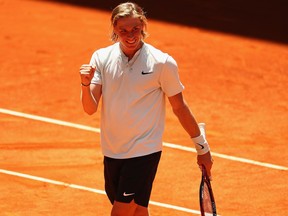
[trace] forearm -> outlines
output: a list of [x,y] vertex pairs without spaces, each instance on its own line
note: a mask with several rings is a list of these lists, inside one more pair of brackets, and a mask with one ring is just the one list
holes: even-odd
[[178,109],[174,110],[175,115],[177,116],[182,126],[187,132],[190,136],[195,145],[196,150],[198,155],[202,155],[207,153],[210,149],[209,145],[207,141],[204,133],[200,131],[200,127],[198,123],[196,121],[193,115],[188,106],[184,102],[183,106],[179,107]]
[[189,135],[192,138],[196,137],[200,135],[200,131],[197,123],[192,113],[186,103],[183,106],[173,110],[174,113],[177,117],[182,126]]
[[203,155],[207,153],[210,149],[207,141],[205,136],[200,130],[199,126],[194,117],[187,104],[183,98],[182,93],[180,93],[169,98],[170,103],[172,107],[174,113],[178,118],[182,126],[187,132],[192,139],[195,145],[196,150],[198,155]]
[[98,103],[96,99],[94,97],[90,88],[90,86],[81,86],[81,98],[82,106],[84,110],[87,114],[91,115],[96,112],[98,107]]

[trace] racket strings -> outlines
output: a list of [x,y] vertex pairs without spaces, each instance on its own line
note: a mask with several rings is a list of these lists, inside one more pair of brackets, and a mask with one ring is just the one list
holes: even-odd
[[211,197],[208,187],[207,183],[205,181],[203,187],[203,188],[201,196],[202,196],[202,203],[203,209],[205,213],[205,216],[213,216],[213,209],[212,202],[210,197]]

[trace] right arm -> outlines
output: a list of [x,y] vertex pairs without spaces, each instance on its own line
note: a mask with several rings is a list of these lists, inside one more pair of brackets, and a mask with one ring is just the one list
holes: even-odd
[[95,67],[90,66],[90,65],[85,64],[80,67],[81,88],[81,100],[84,111],[88,114],[91,115],[97,111],[98,105],[101,97],[102,91],[102,85],[96,84],[91,84],[91,81],[94,75],[95,71]]

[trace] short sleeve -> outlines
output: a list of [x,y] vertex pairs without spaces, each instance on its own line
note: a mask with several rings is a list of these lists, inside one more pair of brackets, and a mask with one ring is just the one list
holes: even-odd
[[169,97],[173,96],[183,91],[184,89],[184,85],[181,83],[178,71],[178,66],[175,60],[170,56],[169,55],[166,61],[163,66],[163,68],[161,72],[160,79],[161,87],[164,93]]
[[96,72],[95,70],[94,76],[91,81],[92,84],[98,84],[102,85],[102,80],[101,71],[100,73],[101,66],[100,61],[98,57],[97,52],[94,52],[92,56],[90,61],[90,65],[92,65],[96,67]]

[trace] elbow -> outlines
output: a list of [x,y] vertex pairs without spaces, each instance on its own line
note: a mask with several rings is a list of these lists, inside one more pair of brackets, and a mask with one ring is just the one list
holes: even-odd
[[91,116],[92,115],[97,112],[97,109],[85,109],[84,107],[84,112],[89,115]]
[[94,100],[91,104],[91,102],[89,103],[86,102],[88,101],[82,100],[82,107],[85,113],[89,115],[92,115],[97,112],[98,106],[98,102],[97,104]]
[[92,112],[86,111],[84,112],[90,116],[94,114],[96,112]]

